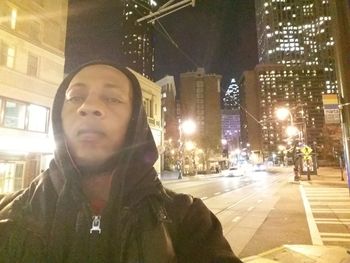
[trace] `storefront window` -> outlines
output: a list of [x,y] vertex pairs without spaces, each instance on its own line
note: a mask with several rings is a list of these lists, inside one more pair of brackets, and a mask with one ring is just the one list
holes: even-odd
[[10,101],[6,101],[5,105],[4,114],[4,126],[6,127],[13,128],[24,129],[25,125],[25,121],[26,105],[22,103]]
[[19,162],[0,162],[0,194],[8,193],[16,191],[21,189],[22,187],[23,172],[24,164]]
[[28,130],[32,131],[45,132],[46,132],[48,117],[48,109],[44,107],[36,105],[31,104],[28,108],[29,119],[28,124]]

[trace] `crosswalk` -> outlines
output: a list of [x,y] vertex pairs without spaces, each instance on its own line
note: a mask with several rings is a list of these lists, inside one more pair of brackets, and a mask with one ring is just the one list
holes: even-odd
[[349,188],[330,187],[309,187],[305,185],[300,185],[300,190],[302,195],[312,240],[313,244],[322,245],[335,245],[350,248],[350,205]]

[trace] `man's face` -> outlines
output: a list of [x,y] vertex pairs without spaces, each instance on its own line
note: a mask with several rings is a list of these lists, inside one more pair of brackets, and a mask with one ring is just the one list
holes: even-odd
[[75,75],[66,91],[66,97],[61,114],[63,123],[63,127],[69,150],[76,164],[83,167],[93,167],[103,164],[110,157],[122,147],[132,112],[132,93],[131,82],[123,73],[111,66],[105,65],[92,65],[82,69],[79,73]]

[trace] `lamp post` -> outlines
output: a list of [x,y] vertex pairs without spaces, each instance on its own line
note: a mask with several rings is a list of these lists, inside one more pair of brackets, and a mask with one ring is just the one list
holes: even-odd
[[180,166],[178,179],[182,179],[184,171],[184,148],[185,144],[184,139],[184,134],[192,134],[194,133],[196,129],[196,125],[194,121],[189,119],[179,123],[179,153],[180,157],[179,164]]
[[[295,134],[299,134],[299,141],[306,145],[304,148],[307,147],[306,142],[306,137],[304,133],[304,129],[305,123],[303,123],[303,126],[301,131],[298,130],[294,125],[293,117],[289,109],[287,108],[280,108],[276,110],[276,117],[282,120],[286,119],[289,115],[291,122],[291,126],[287,127],[287,135],[291,137],[297,135]],[[296,143],[294,144],[293,157],[296,158],[294,161],[295,168],[294,166],[295,176],[295,180],[299,180],[298,169],[298,161],[300,156],[295,156],[296,147]],[[309,181],[310,179],[311,181],[310,174],[310,159],[305,157],[304,156],[304,162],[306,159],[307,176]],[[306,133],[306,129],[305,127],[305,131]]]

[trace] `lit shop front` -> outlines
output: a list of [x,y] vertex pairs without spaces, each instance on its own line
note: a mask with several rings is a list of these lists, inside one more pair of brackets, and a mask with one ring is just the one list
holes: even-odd
[[26,186],[44,169],[48,167],[48,163],[52,159],[54,147],[54,143],[49,137],[48,127],[49,113],[49,108],[20,101],[4,97],[0,97],[0,194],[16,191]]

